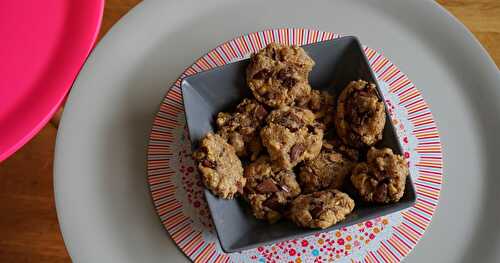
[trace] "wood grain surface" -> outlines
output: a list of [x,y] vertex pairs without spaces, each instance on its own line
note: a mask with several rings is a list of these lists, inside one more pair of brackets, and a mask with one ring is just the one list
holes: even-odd
[[[57,130],[57,118],[52,122],[46,125],[39,134],[21,149],[7,160],[0,164],[0,210],[2,214],[0,218],[0,262],[70,262],[71,260],[65,248],[63,240],[59,230],[54,201],[52,173],[55,137]],[[446,8],[470,29],[490,54],[498,66],[500,65],[500,0],[438,0],[437,2]],[[99,39],[127,12],[141,1],[139,0],[107,0]]]

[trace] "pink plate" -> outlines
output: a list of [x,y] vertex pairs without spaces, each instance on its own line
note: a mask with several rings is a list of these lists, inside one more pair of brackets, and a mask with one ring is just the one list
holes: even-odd
[[75,78],[93,46],[99,31],[104,4],[104,0],[5,0],[0,3],[0,34],[1,38],[0,59],[0,161],[5,159],[32,138],[49,120],[64,100]]

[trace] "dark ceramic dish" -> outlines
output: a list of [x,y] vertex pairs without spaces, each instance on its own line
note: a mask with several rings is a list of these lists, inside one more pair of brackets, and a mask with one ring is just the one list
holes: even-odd
[[[358,200],[352,190],[345,190],[356,200],[356,206],[353,212],[343,221],[327,229],[306,229],[298,227],[290,222],[283,220],[273,224],[258,220],[253,217],[244,201],[238,199],[230,200],[219,199],[205,189],[205,195],[222,249],[227,252],[234,252],[289,239],[293,239],[321,232],[331,231],[411,207],[415,203],[416,197],[415,190],[410,177],[408,175],[404,195],[398,203],[382,205],[364,204]],[[182,92],[190,138],[195,149],[199,140],[208,132],[214,130],[214,117],[218,112],[230,110],[245,97],[252,97],[245,81],[245,69],[250,61],[246,59],[216,68],[185,78],[182,82]],[[312,87],[318,89],[326,89],[337,95],[352,80],[363,79],[378,84],[366,58],[360,43],[355,37],[344,37],[336,39],[307,45],[303,47],[316,63],[310,75],[310,82]],[[402,149],[394,127],[391,122],[387,120],[383,134],[383,139],[376,147],[388,147],[398,154],[402,154]]]

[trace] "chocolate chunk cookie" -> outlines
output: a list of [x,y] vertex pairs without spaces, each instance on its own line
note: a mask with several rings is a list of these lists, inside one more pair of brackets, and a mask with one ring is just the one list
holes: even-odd
[[336,130],[338,135],[345,143],[354,147],[361,147],[365,145],[371,146],[382,138],[382,132],[386,121],[384,103],[379,99],[375,85],[362,80],[350,82],[343,90],[338,98],[337,109],[335,119]]
[[343,185],[347,176],[349,175],[353,167],[354,163],[340,153],[334,150],[334,146],[326,142],[323,142],[323,147],[319,155],[314,159],[306,161],[305,163],[301,168],[298,178],[304,193],[309,193],[325,189],[340,189]]
[[218,133],[230,143],[234,148],[238,157],[244,157],[248,156],[251,160],[255,160],[262,148],[259,135],[258,130],[263,123],[268,114],[267,110],[259,103],[255,100],[251,99],[245,99],[236,107],[236,111],[232,113],[221,112],[217,115],[216,122],[218,129]]
[[296,107],[285,107],[272,111],[267,118],[267,125],[262,128],[260,133],[262,142],[276,166],[282,169],[289,170],[302,161],[315,158],[320,153],[323,136],[323,129],[321,125],[315,121],[314,114],[309,110]]
[[297,104],[303,104],[308,100],[311,88],[308,82],[308,75],[314,65],[314,61],[309,57],[303,49],[297,46],[288,46],[276,43],[270,43],[268,46],[252,56],[246,72],[247,83],[257,100],[271,107],[276,108],[284,106],[289,106]]
[[297,226],[312,228],[327,228],[345,219],[346,216],[353,211],[355,204],[353,199],[352,199],[346,194],[337,190],[327,190],[306,194],[300,195],[291,203],[291,207],[289,217]]
[[357,164],[352,171],[351,182],[363,200],[369,202],[381,203],[398,202],[404,193],[406,178],[409,173],[407,162],[402,156],[393,154],[392,150],[388,148],[379,149],[371,148],[367,154],[367,162]]
[[242,193],[246,180],[243,176],[243,169],[242,164],[235,152],[234,148],[226,142],[227,141],[220,136],[209,132],[201,141],[199,150],[195,151],[193,155],[198,164],[198,169],[201,175],[203,183],[216,196],[227,199],[232,199],[237,192]]
[[268,155],[263,155],[254,162],[248,165],[245,169],[244,174],[247,181],[245,189],[245,197],[250,203],[254,216],[259,219],[264,219],[271,223],[273,223],[280,219],[289,202],[298,195],[301,191],[300,187],[296,180],[295,175],[292,171],[282,170],[278,170],[272,165]]
[[323,124],[327,127],[331,126],[334,122],[335,107],[335,103],[334,96],[327,91],[312,90],[311,93],[310,98],[306,107],[312,111],[315,115],[316,120]]

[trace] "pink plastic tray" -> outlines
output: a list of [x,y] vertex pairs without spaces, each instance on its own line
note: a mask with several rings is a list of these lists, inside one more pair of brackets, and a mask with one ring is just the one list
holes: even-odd
[[51,118],[63,101],[81,67],[85,61],[95,42],[99,31],[104,5],[104,0],[5,0],[0,2],[0,35],[1,39],[0,58],[0,161],[5,159],[32,138]]

